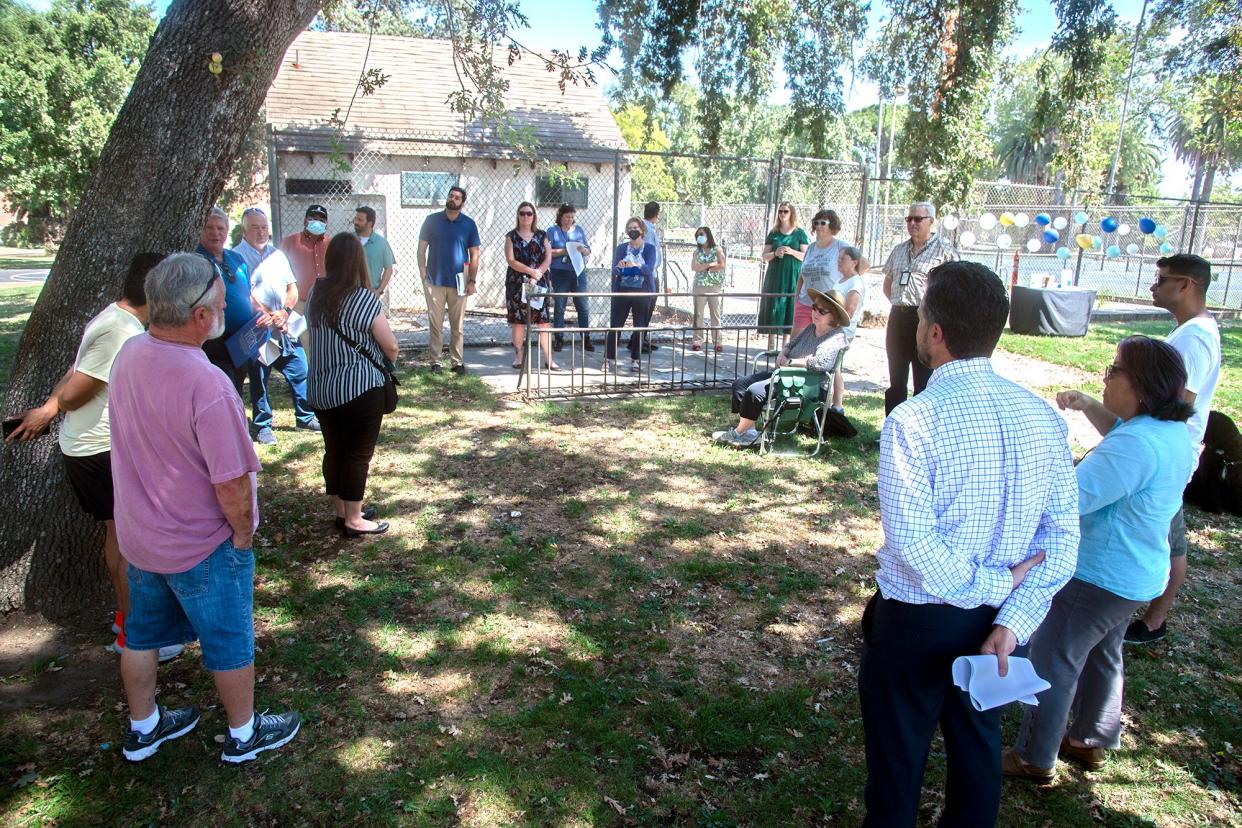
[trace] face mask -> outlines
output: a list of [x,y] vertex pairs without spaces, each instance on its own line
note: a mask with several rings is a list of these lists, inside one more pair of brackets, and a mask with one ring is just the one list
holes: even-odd
[[308,222],[306,226],[307,232],[313,235],[324,235],[326,231],[326,222],[318,220],[313,220]]
[[626,234],[631,240],[635,240],[639,238],[641,234],[639,230],[635,229],[629,229]]
[[705,245],[707,242],[707,237],[703,235],[696,236],[696,242],[700,245]]

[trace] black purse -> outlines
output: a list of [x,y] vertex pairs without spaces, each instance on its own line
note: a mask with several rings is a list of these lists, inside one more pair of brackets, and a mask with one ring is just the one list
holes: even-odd
[[379,362],[366,351],[356,342],[340,330],[335,323],[329,322],[329,326],[349,347],[376,367],[386,379],[383,386],[384,394],[384,401],[383,414],[390,414],[394,412],[398,403],[397,387],[399,382],[391,368],[385,363]]

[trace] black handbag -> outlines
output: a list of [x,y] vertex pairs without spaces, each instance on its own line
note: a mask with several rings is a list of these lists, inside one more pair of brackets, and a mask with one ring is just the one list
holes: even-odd
[[340,330],[335,323],[329,322],[329,327],[352,349],[375,366],[386,379],[383,386],[384,394],[384,403],[383,414],[390,414],[394,412],[398,403],[398,397],[397,386],[400,384],[392,369],[388,367],[386,359],[384,363],[378,361],[366,351],[356,342]]

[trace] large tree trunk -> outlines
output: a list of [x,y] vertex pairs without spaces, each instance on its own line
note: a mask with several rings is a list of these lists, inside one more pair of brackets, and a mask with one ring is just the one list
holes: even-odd
[[[71,220],[57,258],[19,344],[3,410],[9,414],[41,402],[72,360],[85,322],[117,296],[130,257],[137,252],[191,250],[206,212],[221,192],[246,131],[252,123],[290,43],[310,22],[323,0],[175,0],[155,33],[147,57],[117,118],[93,176]],[[34,442],[0,448],[0,491],[5,494],[5,516],[0,525],[0,612],[24,609],[62,620],[99,605],[109,590],[101,562],[99,528],[83,515],[66,483],[54,432]],[[223,55],[223,74],[209,72],[211,54]]]

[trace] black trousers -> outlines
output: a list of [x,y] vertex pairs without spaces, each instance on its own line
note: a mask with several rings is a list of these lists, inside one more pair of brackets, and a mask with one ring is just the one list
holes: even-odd
[[951,664],[957,656],[976,654],[991,630],[997,609],[985,606],[968,610],[941,604],[917,605],[885,599],[877,592],[867,605],[862,622],[864,645],[858,683],[864,730],[867,771],[864,827],[902,828],[915,825],[925,767],[937,722],[943,734],[947,758],[945,804],[939,825],[955,828],[990,828],[996,824],[1001,788],[1000,708],[980,713],[972,707],[967,693],[958,689],[951,680]]
[[773,371],[763,371],[746,377],[735,380],[732,385],[731,409],[733,413],[750,420],[758,420],[768,396],[768,387]]
[[[627,296],[623,294],[612,297],[610,312],[610,328],[618,329],[623,326],[632,311],[634,327],[639,328],[646,327],[649,323],[652,304],[650,296]],[[607,337],[606,358],[615,360],[620,334],[619,330],[610,330]],[[635,331],[629,338],[629,349],[632,360],[639,360],[641,356],[639,332]]]
[[918,317],[917,308],[910,306],[891,306],[886,331],[886,349],[889,372],[889,386],[885,393],[885,411],[886,415],[908,397],[907,385],[909,374],[913,373],[914,394],[918,394],[925,388],[932,370],[919,360],[917,353],[917,337]]
[[205,342],[202,347],[210,362],[219,368],[229,377],[240,397],[244,383],[249,371],[250,362],[244,363],[240,366],[235,366],[226,344],[226,337],[222,336]]
[[370,390],[341,406],[315,410],[321,426],[324,445],[323,472],[326,494],[336,496],[345,501],[359,502],[363,500],[369,470],[383,417],[384,391],[383,387]]

